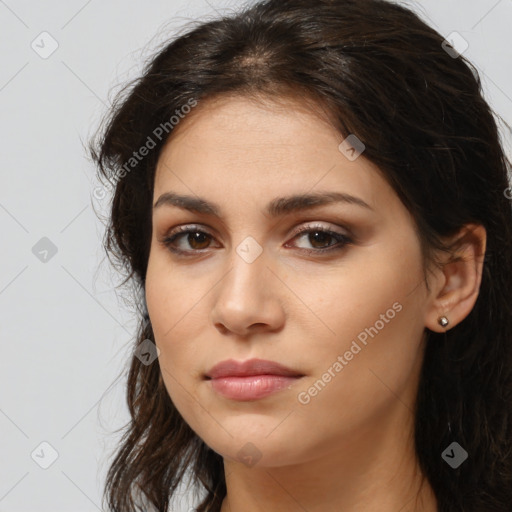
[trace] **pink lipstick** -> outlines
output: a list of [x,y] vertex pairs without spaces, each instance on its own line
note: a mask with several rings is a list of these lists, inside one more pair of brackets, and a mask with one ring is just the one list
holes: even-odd
[[253,359],[241,362],[230,359],[213,366],[204,378],[211,381],[212,389],[223,396],[233,400],[244,401],[257,400],[268,396],[288,387],[305,375],[275,362],[258,359]]

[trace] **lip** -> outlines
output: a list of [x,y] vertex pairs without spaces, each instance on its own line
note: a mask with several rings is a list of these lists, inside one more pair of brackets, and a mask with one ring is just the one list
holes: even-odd
[[241,362],[230,359],[217,364],[206,374],[205,379],[210,381],[213,390],[226,398],[239,401],[248,401],[261,399],[289,387],[305,375],[286,367],[276,362],[259,359],[253,359]]
[[260,359],[252,359],[240,362],[233,359],[229,359],[221,362],[213,366],[206,374],[206,378],[215,379],[229,377],[245,377],[261,375],[269,375],[291,377],[300,377],[305,376],[299,372],[284,366],[277,362]]

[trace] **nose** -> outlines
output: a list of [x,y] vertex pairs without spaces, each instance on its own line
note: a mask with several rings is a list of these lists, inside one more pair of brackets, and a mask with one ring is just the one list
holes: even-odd
[[285,317],[283,295],[286,289],[285,285],[272,269],[264,251],[253,261],[244,254],[240,255],[234,246],[229,268],[213,291],[214,295],[214,304],[210,314],[213,325],[223,334],[232,333],[244,337],[256,332],[269,331],[273,332],[282,329]]

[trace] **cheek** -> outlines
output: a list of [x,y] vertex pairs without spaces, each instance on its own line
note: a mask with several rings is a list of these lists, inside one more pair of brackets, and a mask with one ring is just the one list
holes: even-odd
[[300,309],[306,313],[294,320],[302,321],[302,328],[312,331],[313,327],[324,341],[316,346],[321,350],[348,350],[352,340],[359,335],[364,339],[366,330],[376,325],[379,334],[390,331],[389,324],[395,329],[407,319],[406,324],[412,319],[418,319],[423,278],[420,256],[417,248],[395,247],[391,245],[376,244],[372,248],[347,257],[342,264],[331,269],[326,273],[325,268],[306,274],[302,272],[292,277],[294,294],[308,307]]
[[171,263],[165,253],[158,249],[152,252],[149,259],[145,285],[145,293],[148,310],[156,340],[162,344],[164,350],[169,341],[179,339],[179,334],[183,324],[187,324],[187,329],[197,324],[193,320],[197,313],[196,308],[204,292],[203,286],[199,290],[199,283],[191,279],[175,265]]
[[[402,274],[401,281],[389,281],[389,276],[380,276],[384,281],[369,279],[366,284],[347,289],[351,294],[349,299],[329,315],[324,309],[324,317],[336,333],[333,343],[325,344],[323,349],[316,349],[315,374],[301,389],[302,413],[321,427],[326,420],[326,410],[335,435],[336,429],[343,429],[347,435],[367,425],[371,425],[379,416],[396,407],[413,409],[416,387],[423,354],[421,342],[424,327],[421,322],[421,286],[411,293],[417,283],[412,274]],[[368,279],[372,275],[366,272]]]
[[[376,257],[358,259],[332,273],[325,282],[328,286],[314,287],[314,280],[299,286],[299,279],[295,290],[300,297],[306,297],[308,306],[317,316],[310,321],[302,320],[302,329],[310,332],[309,341],[315,340],[314,358],[309,361],[315,376],[307,382],[310,387],[320,378],[321,382],[311,391],[315,398],[308,393],[311,402],[332,401],[333,407],[339,399],[357,410],[361,410],[363,401],[368,400],[368,407],[404,390],[410,385],[421,354],[421,343],[424,326],[422,322],[423,276],[419,253],[410,249],[399,259],[392,248],[388,251],[383,251]],[[313,335],[313,319],[317,334]]]
[[195,389],[189,384],[193,380],[201,378],[200,373],[201,348],[192,341],[201,338],[200,331],[204,329],[205,317],[204,306],[200,299],[205,295],[204,284],[190,279],[182,272],[173,269],[165,257],[158,255],[149,259],[145,287],[146,301],[156,344],[160,351],[160,355],[158,359],[164,383],[171,399],[183,416],[194,407]]

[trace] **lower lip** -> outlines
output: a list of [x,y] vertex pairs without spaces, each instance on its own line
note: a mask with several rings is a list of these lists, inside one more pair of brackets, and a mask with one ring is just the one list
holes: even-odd
[[211,379],[211,385],[214,390],[221,395],[230,399],[242,401],[256,400],[270,395],[290,386],[293,383],[301,377],[292,377],[277,375],[255,375],[257,376],[235,377],[227,377]]

